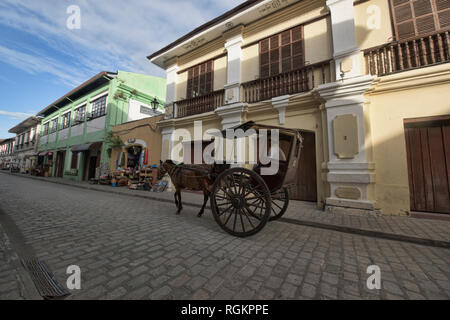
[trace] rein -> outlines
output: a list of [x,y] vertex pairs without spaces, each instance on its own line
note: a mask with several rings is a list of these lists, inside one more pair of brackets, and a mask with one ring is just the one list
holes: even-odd
[[[181,164],[177,164],[179,165],[175,165],[171,170],[170,169],[169,176],[172,176],[175,172],[177,170],[181,171],[181,169],[183,169],[193,171],[197,173],[201,170],[193,168],[192,168],[184,166]],[[209,173],[205,175],[197,176],[192,176],[184,174],[183,174],[180,172],[176,174],[185,178],[197,179],[200,178],[210,178],[210,173]]]

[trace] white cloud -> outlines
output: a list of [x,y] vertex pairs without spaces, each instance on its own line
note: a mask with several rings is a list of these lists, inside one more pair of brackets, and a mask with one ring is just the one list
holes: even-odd
[[32,114],[20,112],[12,112],[8,111],[0,110],[0,116],[5,116],[13,119],[20,120],[24,120],[29,117],[34,115]]
[[[44,72],[50,73],[65,83],[79,83],[102,70],[115,71],[119,69],[162,76],[164,72],[149,62],[145,57],[198,26],[230,9],[243,1],[236,0],[202,1],[174,0],[154,0],[150,1],[138,0],[129,0],[91,1],[87,0],[53,1],[1,0],[0,5],[0,24],[31,34],[51,48],[51,52],[44,52],[35,46],[28,48],[29,44],[18,43],[10,40],[8,46],[0,46],[0,59],[27,72],[33,73]],[[66,12],[67,7],[73,4],[79,5],[81,9],[81,30],[69,30],[66,26],[66,21],[69,16]]]

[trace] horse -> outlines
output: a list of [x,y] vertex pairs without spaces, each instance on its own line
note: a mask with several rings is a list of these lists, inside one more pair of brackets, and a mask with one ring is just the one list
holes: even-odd
[[204,196],[204,201],[200,211],[197,215],[197,217],[201,217],[203,215],[205,207],[210,195],[210,187],[213,183],[216,176],[221,172],[229,168],[229,164],[218,164],[214,163],[213,165],[205,164],[176,164],[171,160],[167,160],[163,162],[160,160],[159,180],[167,173],[168,173],[175,187],[176,191],[174,195],[177,210],[176,214],[180,214],[182,209],[181,194],[181,190],[186,189],[190,189],[196,191],[202,191]]

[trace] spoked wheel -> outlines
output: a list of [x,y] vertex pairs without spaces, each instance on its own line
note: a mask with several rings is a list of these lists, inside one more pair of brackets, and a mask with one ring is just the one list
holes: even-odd
[[278,219],[282,217],[286,211],[288,207],[289,201],[289,193],[287,188],[285,187],[284,187],[276,191],[271,194],[272,202],[272,211],[270,216],[269,221],[273,221]]
[[227,232],[235,236],[246,237],[254,234],[258,232],[264,227],[268,220],[271,212],[271,206],[272,202],[270,193],[266,184],[262,178],[253,171],[243,168],[232,168],[221,173],[216,179],[211,191],[211,206],[214,218],[219,225]]

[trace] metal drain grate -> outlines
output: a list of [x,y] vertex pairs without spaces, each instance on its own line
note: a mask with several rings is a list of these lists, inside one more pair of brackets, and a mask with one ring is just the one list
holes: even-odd
[[22,264],[28,271],[40,295],[45,299],[61,299],[66,297],[71,294],[59,283],[51,272],[47,265],[42,261],[35,259],[30,259],[28,260],[22,259]]

